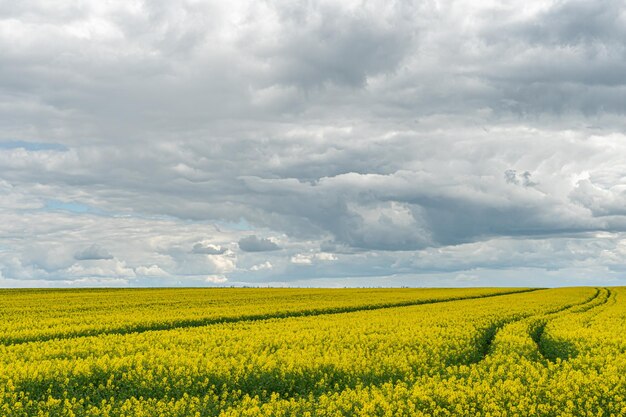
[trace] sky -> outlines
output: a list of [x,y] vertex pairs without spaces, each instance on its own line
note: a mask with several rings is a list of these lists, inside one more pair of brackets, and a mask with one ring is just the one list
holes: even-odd
[[314,0],[298,2],[272,0],[206,1],[102,1],[0,0],[0,287],[153,286],[515,286],[626,285],[626,1],[475,1]]

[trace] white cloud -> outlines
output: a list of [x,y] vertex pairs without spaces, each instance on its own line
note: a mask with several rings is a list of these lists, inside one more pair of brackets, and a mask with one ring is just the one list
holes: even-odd
[[86,278],[93,277],[110,277],[133,278],[136,276],[134,269],[127,266],[126,262],[113,259],[109,260],[99,260],[91,262],[89,265],[75,264],[68,268],[62,272],[70,277]]
[[236,267],[236,259],[227,256],[211,255],[207,255],[208,262],[212,267],[212,271],[218,273],[228,273],[233,271]]
[[257,271],[266,270],[270,270],[274,267],[273,266],[269,261],[265,261],[265,262],[259,264],[253,265],[254,266],[250,267],[250,271]]
[[135,268],[135,272],[138,276],[153,277],[166,277],[170,275],[157,265],[152,265],[150,266],[142,266]]
[[338,259],[337,256],[331,253],[323,252],[319,253],[311,253],[307,254],[299,253],[295,255],[290,258],[290,262],[294,264],[305,265],[310,265],[314,263],[314,261],[323,261],[321,262],[335,261]]
[[320,253],[318,253],[315,255],[316,259],[323,261],[334,261],[338,260],[337,256],[335,254],[324,252]]
[[220,255],[226,252],[227,248],[212,244],[204,244],[198,241],[193,247],[191,252],[197,254]]
[[223,275],[211,275],[207,277],[206,277],[205,281],[210,283],[219,284],[227,282],[229,280]]
[[310,255],[302,254],[297,254],[293,256],[292,256],[290,260],[292,264],[305,265],[310,265],[313,263],[312,258]]

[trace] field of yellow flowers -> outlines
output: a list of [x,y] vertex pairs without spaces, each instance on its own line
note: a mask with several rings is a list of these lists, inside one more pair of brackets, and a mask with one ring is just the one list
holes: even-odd
[[515,416],[626,416],[626,288],[583,288],[547,289],[204,289],[0,290],[0,416],[7,416]]

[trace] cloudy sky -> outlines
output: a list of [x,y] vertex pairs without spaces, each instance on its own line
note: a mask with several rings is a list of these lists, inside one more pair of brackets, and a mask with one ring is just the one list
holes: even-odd
[[249,285],[343,286],[626,285],[626,3],[622,0],[590,1],[354,0],[293,2],[273,0],[209,1],[98,1],[0,0],[0,287],[44,286]]

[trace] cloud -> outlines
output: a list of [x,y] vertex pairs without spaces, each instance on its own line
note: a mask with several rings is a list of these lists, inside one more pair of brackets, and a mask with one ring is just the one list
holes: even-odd
[[194,244],[191,252],[195,254],[219,255],[226,253],[227,248],[222,247],[218,245],[208,244],[199,243]]
[[81,261],[86,260],[108,260],[113,259],[113,255],[110,254],[109,251],[97,244],[93,244],[85,249],[79,251],[74,254],[74,259]]
[[205,278],[205,280],[206,282],[216,284],[221,284],[227,282],[228,280],[225,276],[221,275],[211,275]]
[[250,235],[252,236],[245,237],[239,240],[238,244],[240,249],[245,252],[258,252],[275,251],[281,249],[278,245],[271,240],[267,238],[259,238],[255,235]]
[[[520,284],[528,264],[536,265],[548,280],[604,272],[620,280],[621,235],[626,231],[626,140],[626,48],[621,1],[588,2],[532,0],[524,4],[479,2],[321,1],[294,4],[276,1],[142,3],[135,5],[89,1],[52,7],[38,0],[3,6],[0,33],[0,274],[11,285],[88,285],[88,280],[133,285],[206,285],[206,274],[227,277],[229,283],[360,282],[407,280],[430,271],[449,284],[464,276],[483,276],[500,283],[497,272]],[[281,236],[276,242],[260,236]]]
[[302,254],[297,254],[291,257],[291,263],[301,265],[311,265],[312,263],[312,258],[309,256]]
[[357,87],[363,86],[368,77],[393,71],[406,55],[415,37],[415,32],[410,23],[411,15],[417,11],[408,4],[375,2],[371,4],[319,2],[302,7],[285,7],[276,2],[269,2],[265,10],[266,18],[270,23],[259,27],[261,34],[245,34],[246,48],[258,59],[274,60],[273,76],[281,83],[291,84],[308,89],[323,86],[327,83]]
[[588,178],[579,180],[571,191],[569,196],[571,200],[589,209],[594,217],[618,216],[622,216],[626,215],[626,184],[620,182],[615,184],[605,185],[599,182],[595,182]]
[[265,262],[259,264],[253,265],[254,266],[250,267],[250,271],[255,271],[270,270],[274,267],[273,266],[269,261],[265,261]]
[[331,253],[323,252],[319,253],[312,253],[306,254],[300,253],[296,254],[289,259],[292,264],[303,265],[312,265],[316,261],[320,261],[325,262],[338,260],[337,256]]
[[136,275],[144,277],[166,277],[170,275],[157,265],[152,265],[150,266],[142,266],[135,268]]
[[334,261],[338,260],[338,258],[335,254],[324,252],[323,252],[315,255],[315,258],[322,261]]
[[126,262],[113,259],[107,259],[96,265],[87,265],[75,264],[68,268],[63,272],[68,275],[63,278],[67,279],[74,276],[78,280],[91,277],[99,277],[108,278],[112,277],[119,278],[134,278],[136,274],[135,270],[127,266]]
[[529,171],[525,171],[519,175],[516,170],[509,169],[504,172],[505,179],[507,183],[517,185],[521,185],[525,187],[534,186],[538,184],[531,180],[531,174]]
[[233,271],[236,267],[236,260],[230,257],[225,256],[209,255],[208,258],[208,263],[210,266],[210,270],[217,273],[228,273]]

